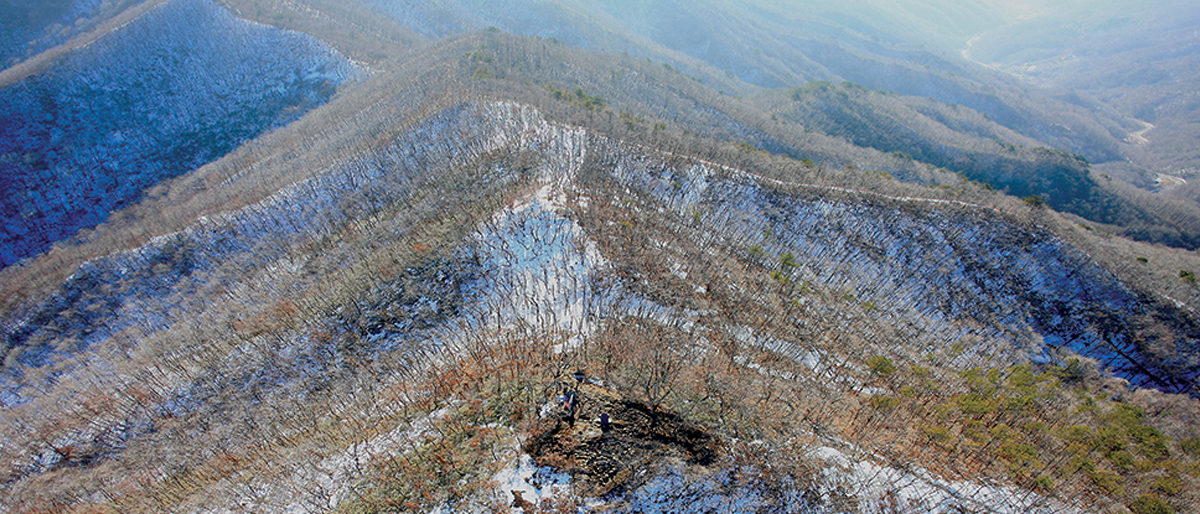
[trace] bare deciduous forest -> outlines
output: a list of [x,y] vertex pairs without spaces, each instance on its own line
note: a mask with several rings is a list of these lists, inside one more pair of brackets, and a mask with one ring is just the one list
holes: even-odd
[[[1123,151],[1116,108],[1076,109],[1042,91],[1004,104],[1017,86],[996,78],[994,96],[1012,117],[940,99],[805,75],[850,53],[901,75],[935,83],[952,61],[894,43],[834,15],[796,25],[856,36],[842,47],[814,37],[787,47],[794,60],[720,68],[722,60],[636,24],[605,1],[589,12],[568,2],[539,2],[522,18],[470,18],[457,3],[300,1],[168,0],[116,29],[156,34],[152,21],[177,11],[315,40],[349,68],[345,79],[229,149],[193,135],[180,138],[206,158],[179,174],[154,179],[105,217],[0,270],[4,365],[0,375],[0,459],[6,472],[0,509],[9,512],[1134,512],[1192,512],[1200,501],[1200,333],[1196,206],[1185,193],[1163,194],[1141,187],[1135,165],[1112,158]],[[78,4],[89,17],[55,37],[91,37],[90,48],[0,54],[41,68],[0,90],[2,101],[46,76],[73,79],[72,56],[120,47],[111,35],[87,32],[122,16],[126,3]],[[738,27],[748,7],[714,1],[676,9],[685,20],[708,8]],[[949,89],[978,100],[986,71],[963,71]],[[543,23],[574,25],[572,38],[527,33]],[[79,200],[84,192],[46,186],[28,196]],[[1056,116],[1080,130],[1039,133],[1037,126]],[[311,75],[271,91],[303,98]],[[735,50],[767,36],[716,39]],[[225,94],[216,88],[188,90],[207,101]],[[0,164],[20,171],[16,151],[0,155]],[[247,37],[223,35],[222,45],[249,45]]]

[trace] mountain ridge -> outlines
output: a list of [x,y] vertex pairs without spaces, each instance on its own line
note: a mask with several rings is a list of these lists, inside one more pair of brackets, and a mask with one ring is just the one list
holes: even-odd
[[[484,28],[431,40],[370,13],[367,4],[226,0],[223,8],[261,23],[304,31],[362,64],[366,72],[292,120],[150,189],[98,226],[0,272],[5,363],[0,372],[0,460],[6,468],[4,510],[155,512],[518,512],[517,491],[541,507],[565,511],[898,512],[1184,512],[1198,500],[1200,340],[1195,253],[1116,237],[1123,228],[1053,211],[1040,197],[1015,198],[931,162],[988,148],[1012,153],[1010,171],[1057,162],[1140,209],[1148,197],[1112,185],[1138,173],[1044,146],[969,109],[842,82],[767,91],[660,47],[651,59]],[[864,41],[887,34],[843,15],[835,24]],[[911,139],[893,148],[885,138],[907,123]],[[1186,227],[1186,211],[1151,211]],[[946,38],[985,22],[969,20],[942,33]],[[563,412],[570,388],[587,404]],[[610,408],[609,430],[594,416]]]
[[[625,144],[599,136],[586,136],[583,130],[560,126],[557,129],[533,110],[510,102],[454,107],[435,114],[387,147],[373,152],[385,160],[369,166],[352,163],[332,172],[327,178],[313,178],[295,185],[262,204],[245,208],[243,213],[222,218],[204,218],[192,230],[158,238],[148,248],[112,260],[113,265],[94,262],[73,280],[87,280],[88,275],[100,277],[110,273],[95,273],[105,267],[115,265],[119,273],[110,274],[117,282],[110,282],[118,291],[122,282],[132,285],[159,283],[177,291],[164,297],[172,309],[183,310],[161,320],[179,327],[156,336],[154,327],[161,316],[144,317],[136,312],[166,312],[153,306],[158,294],[150,290],[120,300],[123,306],[120,317],[129,321],[103,321],[99,332],[83,333],[78,346],[54,351],[58,357],[68,359],[54,365],[57,377],[40,387],[48,387],[51,396],[33,395],[34,403],[9,404],[8,409],[30,409],[52,398],[55,390],[78,379],[67,380],[67,377],[96,374],[94,361],[89,367],[64,366],[74,353],[115,360],[116,370],[129,365],[119,364],[131,350],[140,362],[154,362],[160,353],[165,362],[149,368],[151,374],[175,370],[157,378],[140,371],[133,374],[156,385],[141,394],[160,399],[139,408],[134,404],[130,420],[116,424],[142,426],[147,422],[144,409],[170,409],[171,417],[193,419],[194,416],[208,416],[206,409],[187,397],[188,388],[179,389],[178,378],[171,380],[166,377],[193,377],[197,393],[220,386],[220,380],[246,374],[244,358],[276,362],[275,366],[290,362],[284,369],[294,370],[272,379],[272,374],[250,371],[251,391],[274,398],[284,393],[302,398],[313,392],[303,393],[305,384],[318,379],[304,370],[310,366],[333,366],[359,351],[380,362],[411,354],[409,358],[425,358],[438,352],[441,344],[451,348],[471,348],[480,331],[494,322],[496,330],[534,331],[530,335],[545,331],[552,336],[544,344],[563,336],[560,343],[565,350],[581,344],[584,349],[603,341],[605,327],[627,316],[667,320],[668,325],[686,327],[680,316],[707,327],[699,332],[714,337],[728,329],[733,335],[744,329],[733,329],[745,322],[736,319],[722,322],[719,313],[730,312],[727,307],[715,308],[704,305],[729,294],[728,301],[743,304],[746,292],[724,280],[702,277],[734,277],[731,273],[717,272],[712,266],[749,266],[742,273],[761,273],[751,282],[766,291],[775,289],[803,300],[801,303],[777,307],[809,313],[801,317],[801,326],[784,333],[775,328],[761,335],[752,335],[742,343],[796,359],[819,372],[838,362],[834,342],[818,336],[811,342],[798,346],[789,341],[802,334],[821,334],[817,328],[827,322],[850,328],[853,323],[865,323],[868,328],[878,324],[887,325],[890,319],[909,320],[906,323],[931,315],[930,327],[937,327],[942,323],[936,313],[946,307],[920,308],[917,313],[902,314],[895,295],[878,292],[878,285],[864,290],[856,289],[852,284],[863,280],[862,276],[881,276],[869,269],[856,279],[852,268],[806,261],[821,254],[798,250],[792,255],[797,265],[779,265],[773,255],[781,255],[798,241],[787,230],[763,230],[756,225],[727,232],[737,240],[718,243],[719,239],[703,233],[713,226],[709,216],[739,222],[739,209],[697,208],[697,201],[736,201],[745,194],[722,191],[720,185],[730,178],[720,178],[723,173],[733,173],[729,185],[735,190],[761,190],[762,198],[750,203],[787,211],[813,202],[808,199],[796,204],[797,199],[788,200],[794,194],[764,189],[760,179],[725,170],[729,168],[705,169],[703,163],[679,156],[662,155],[641,157],[637,152],[630,152]],[[438,153],[462,164],[435,164],[434,169],[455,169],[483,155],[483,161],[476,161],[462,170],[490,178],[476,184],[489,184],[488,189],[517,187],[516,192],[500,196],[510,200],[487,203],[504,214],[499,218],[491,211],[465,207],[477,202],[448,202],[446,199],[417,200],[424,188],[403,186],[407,180],[403,174],[385,181],[367,179],[362,173],[382,173],[392,167],[383,162],[410,163],[402,166],[414,169],[429,169],[431,162],[408,149],[412,144],[429,145]],[[352,218],[342,218],[332,224],[344,228],[332,233],[323,230],[301,229],[290,243],[278,229],[288,226],[287,220],[305,220],[304,224],[335,219],[312,215],[305,208],[316,204],[286,199],[287,195],[332,199],[334,195],[320,193],[325,187],[356,191],[355,198],[390,212],[396,200],[381,201],[384,190],[371,191],[386,184],[400,185],[400,191],[416,197],[403,203],[423,207],[388,222],[388,217],[370,214],[371,208]],[[109,460],[108,454],[134,450],[142,454],[160,444],[152,437],[141,443],[142,438],[153,432],[113,432],[104,438],[85,430],[83,433],[66,432],[56,447],[70,446],[75,449],[65,457],[62,453],[39,453],[28,478],[61,476],[60,470],[71,469],[71,459],[101,459],[94,462],[109,462],[101,467],[116,465],[120,460]],[[452,218],[475,221],[466,226],[483,227],[485,234],[476,240],[480,251],[496,252],[494,257],[455,256],[455,250],[444,257],[421,256],[432,249],[422,249],[422,244],[446,244],[464,236],[447,239],[445,235],[436,235],[441,228],[428,227],[416,231],[403,230],[390,237],[401,237],[404,242],[383,244],[353,235],[362,232],[393,233],[391,226],[418,226],[396,221],[434,214],[427,222],[436,222],[445,206],[458,205],[446,213]],[[386,274],[424,277],[422,289],[412,290],[420,281],[403,286],[397,291],[409,291],[415,298],[396,305],[395,300],[385,300],[395,292],[373,300],[376,294],[362,289],[366,284],[337,294],[334,289],[319,294],[303,293],[321,282],[309,279],[307,269],[318,272],[318,276],[369,273],[391,268]],[[735,247],[735,260],[724,257],[705,265],[693,260],[675,261],[684,265],[654,264],[656,257],[635,251],[637,248],[659,248],[668,255],[687,255],[688,250],[672,250],[674,244],[655,243],[661,229],[678,234],[695,234],[680,239],[680,242],[697,237],[705,246],[729,253]],[[337,351],[327,346],[334,355],[350,352],[325,364],[300,358],[297,362],[292,360],[312,350],[304,350],[308,343],[302,333],[292,332],[313,322],[294,324],[301,318],[324,312],[320,317],[340,328],[333,331],[334,340],[357,343]],[[208,330],[187,320],[195,315],[182,315],[193,308],[218,316],[204,323],[203,327],[228,327],[229,333],[221,336],[253,344],[238,351],[239,344],[226,346],[213,340],[200,347],[161,346],[167,340],[196,341],[198,339],[183,335],[167,336],[177,330]],[[441,283],[452,290],[465,287],[465,291],[496,291],[481,298],[470,293],[446,307],[433,307],[420,298],[437,298],[439,303],[453,298],[435,284]],[[255,219],[271,220],[270,238],[262,239],[250,225],[239,229],[219,228],[241,217],[253,223]],[[861,200],[838,207],[840,200],[818,199],[812,208],[841,210],[846,216],[864,208]],[[917,340],[961,338],[960,327],[942,334],[943,328],[916,328]],[[966,348],[963,354],[949,354],[946,358],[983,362],[996,357],[987,354],[987,348]],[[646,223],[649,238],[640,244],[613,246],[614,237],[625,240],[635,233],[629,231]],[[857,256],[851,262],[859,261],[869,246],[834,246],[833,255]],[[497,185],[494,174],[500,165],[517,179],[509,185]],[[590,243],[571,242],[587,233],[605,234],[593,250]],[[615,197],[612,201],[603,201],[605,196],[598,191],[625,191],[632,204]],[[895,362],[921,361],[920,357],[908,357],[894,347],[888,353]],[[857,344],[866,345],[856,351],[868,354],[882,350],[871,338]],[[386,263],[391,259],[414,263],[399,267],[367,265],[367,261]],[[616,266],[614,281],[600,279],[596,272]],[[578,186],[569,177],[576,176],[583,183],[601,184],[616,179],[616,186]],[[473,142],[451,144],[469,126]],[[140,335],[130,340],[126,326],[132,321],[141,328]],[[134,344],[127,351],[98,353],[101,348]],[[536,144],[541,159],[524,153],[518,149]],[[261,301],[285,290],[290,301]],[[220,280],[217,271],[230,277],[262,275],[261,279],[234,278],[234,281]],[[187,242],[191,238],[228,240],[223,244]],[[418,342],[425,337],[417,335],[433,329],[432,346]],[[203,300],[204,295],[219,294],[224,300],[220,305]],[[168,418],[149,418],[150,426],[173,424]],[[548,222],[560,227],[550,231],[535,219],[560,220]],[[997,336],[979,331],[974,337],[995,342]],[[259,240],[258,245],[240,245],[229,239]],[[877,220],[881,218],[863,213],[854,214],[860,221]],[[186,364],[198,357],[216,368]],[[566,208],[577,213],[564,218],[553,211]],[[80,312],[96,312],[85,303],[73,307]],[[932,207],[931,214],[960,204],[939,204],[941,207]],[[506,216],[531,217],[530,221],[505,221]],[[862,311],[847,318],[847,303]],[[778,241],[763,240],[763,233],[777,233]],[[235,315],[222,322],[216,309]],[[671,214],[664,218],[656,212],[655,203]],[[348,299],[357,308],[334,308]],[[27,376],[19,379],[29,387],[38,382]],[[423,178],[449,185],[444,176]],[[873,328],[851,337],[866,337],[880,328]],[[465,191],[461,182],[455,182],[459,194],[478,194]],[[57,330],[88,325],[68,322]],[[477,211],[463,219],[455,210]],[[105,447],[103,441],[120,441],[117,448]],[[26,361],[31,373],[42,362]],[[29,393],[15,392],[7,387],[6,398]],[[754,242],[763,245],[760,256],[752,250]],[[374,184],[371,189],[359,190],[353,184]],[[699,285],[680,287],[679,279],[685,283],[700,280]],[[963,311],[952,309],[942,315],[960,316]],[[1016,345],[1009,350],[998,350],[1007,356],[1022,345]],[[793,214],[768,223],[780,223],[782,220],[796,219]],[[772,268],[785,273],[777,277],[768,273]],[[280,212],[266,217],[263,208]],[[706,222],[703,225],[694,225],[697,215]],[[219,252],[232,251],[232,254],[217,259]],[[94,420],[89,423],[93,430],[102,427]],[[242,404],[247,409],[258,409],[253,403]],[[112,380],[103,377],[105,372],[90,380]],[[187,301],[169,300],[200,295]],[[816,276],[802,271],[812,266]],[[108,293],[93,300],[108,301]],[[190,408],[166,407],[190,403]],[[537,298],[538,300],[526,305],[524,299]],[[135,258],[125,264],[116,264],[123,259]],[[194,249],[182,253],[171,248]],[[809,322],[818,324],[812,328],[803,328]],[[882,201],[884,210],[893,200]],[[961,226],[961,223],[949,222],[946,226]],[[343,234],[331,240],[327,234]],[[743,258],[748,264],[732,264]],[[907,298],[920,298],[923,294],[908,295]],[[34,355],[33,346],[23,351]],[[495,150],[516,145],[497,154]],[[375,301],[393,302],[390,307]],[[432,134],[444,134],[443,138],[430,137]],[[233,307],[229,302],[236,301],[241,307]],[[421,271],[424,266],[433,266],[429,271]],[[845,293],[837,290],[852,285]],[[194,504],[194,508],[203,508],[204,503]],[[342,248],[350,240],[352,248]],[[473,272],[479,261],[483,267]],[[1056,287],[1044,282],[1040,287]],[[261,346],[272,339],[277,343]],[[602,259],[586,255],[605,255]],[[403,348],[396,356],[387,356]],[[281,362],[284,355],[294,355]],[[980,256],[976,251],[965,254]],[[840,380],[851,380],[843,374]],[[419,366],[406,373],[415,373]],[[852,198],[860,193],[848,193]],[[516,234],[527,234],[513,239]]]

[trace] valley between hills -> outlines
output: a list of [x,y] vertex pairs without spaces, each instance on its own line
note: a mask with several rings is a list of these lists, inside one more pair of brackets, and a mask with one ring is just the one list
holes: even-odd
[[[168,0],[146,2],[55,2],[0,25],[21,28],[0,39],[0,183],[3,187],[0,304],[4,364],[0,374],[0,458],[6,469],[0,512],[792,512],[1187,513],[1200,503],[1200,284],[1200,213],[1181,151],[1162,148],[1154,130],[1139,145],[1124,139],[1144,126],[1108,88],[1065,91],[979,66],[935,46],[968,34],[1022,32],[1017,18],[999,27],[987,5],[907,11],[879,1],[819,10],[814,2],[574,2]],[[986,38],[977,50],[1017,61],[1023,55]],[[1152,187],[1157,174],[1180,178],[1169,191]],[[904,36],[882,18],[909,24],[920,36]]]

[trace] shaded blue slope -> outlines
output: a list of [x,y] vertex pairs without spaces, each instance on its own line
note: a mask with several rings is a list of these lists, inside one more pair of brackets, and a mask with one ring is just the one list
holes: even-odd
[[45,250],[54,242],[103,222],[110,212],[137,200],[145,188],[215,160],[250,138],[291,121],[330,98],[338,85],[355,73],[355,67],[325,44],[312,37],[245,22],[208,0],[177,0],[154,10],[96,43],[66,57],[50,70],[0,90],[0,268]]
[[102,0],[40,0],[36,1],[8,0],[0,0],[0,67],[5,67],[37,53],[62,43],[77,33],[80,27],[75,24],[76,20],[85,19],[96,14],[102,7]]

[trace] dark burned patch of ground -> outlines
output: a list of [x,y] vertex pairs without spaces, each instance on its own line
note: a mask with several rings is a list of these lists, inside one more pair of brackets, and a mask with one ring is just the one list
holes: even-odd
[[[601,496],[611,492],[635,488],[663,464],[683,462],[690,465],[709,466],[717,461],[719,440],[702,427],[666,412],[656,411],[644,403],[627,399],[612,390],[585,382],[577,388],[580,401],[576,408],[576,420],[573,425],[560,415],[561,407],[541,421],[524,447],[538,465],[554,467],[571,474],[577,482],[577,491],[585,496]],[[603,413],[608,413],[613,423],[608,431],[601,430],[599,419]]]

